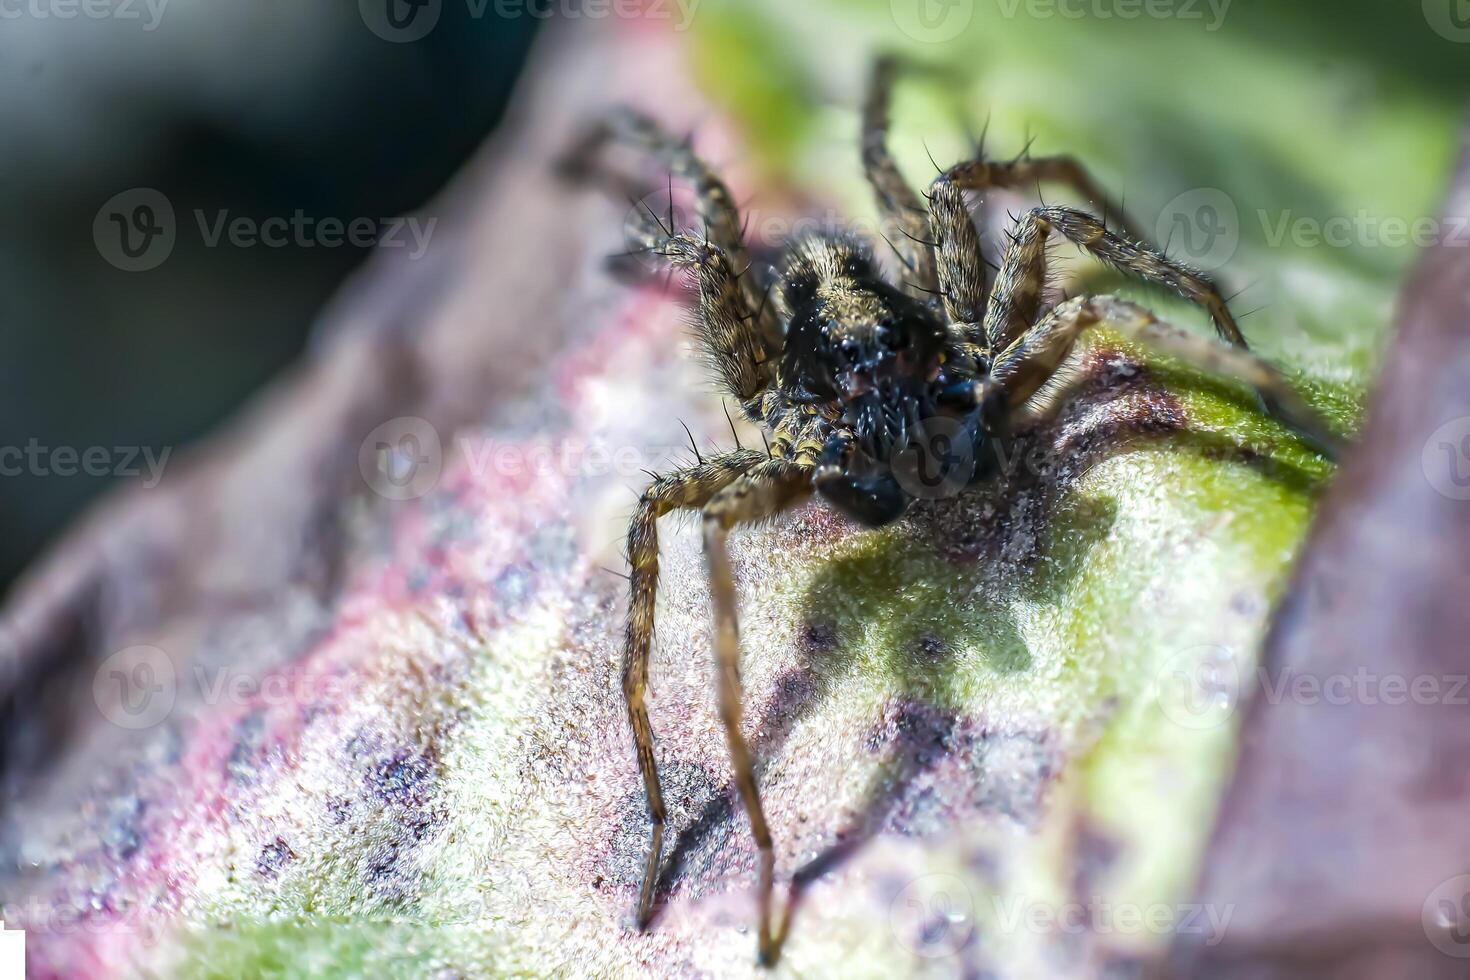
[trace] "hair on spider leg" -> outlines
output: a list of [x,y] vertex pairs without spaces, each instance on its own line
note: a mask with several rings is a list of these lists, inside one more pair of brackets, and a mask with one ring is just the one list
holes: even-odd
[[705,462],[697,445],[696,441],[688,425],[681,419],[679,419],[680,424],[684,429],[689,439],[691,448],[695,455],[696,462],[701,465]]
[[912,241],[918,244],[924,245],[931,248],[941,248],[943,243],[930,241],[920,238],[910,233],[906,229],[898,228],[899,232]]
[[905,257],[901,250],[895,245],[893,241],[880,231],[880,235],[894,253],[904,267],[912,274],[917,274],[917,270],[915,266],[909,259]]
[[743,449],[739,434],[729,410],[727,401],[721,399],[722,408],[730,428],[734,440],[736,444],[737,449]]
[[936,174],[943,175],[945,171],[937,162],[926,140],[921,140],[921,143],[932,166],[935,168]]

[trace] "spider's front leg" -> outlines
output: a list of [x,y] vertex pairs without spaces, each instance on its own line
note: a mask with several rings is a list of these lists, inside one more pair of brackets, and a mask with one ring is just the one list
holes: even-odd
[[653,736],[646,705],[649,660],[654,632],[654,617],[658,578],[657,518],[673,510],[701,508],[741,475],[757,465],[765,457],[752,451],[739,450],[718,455],[692,467],[658,477],[643,492],[629,527],[627,546],[630,569],[630,602],[626,627],[623,687],[638,763],[647,796],[647,806],[652,826],[650,843],[637,909],[637,924],[645,928],[651,916],[666,817],[654,753]]
[[[1037,319],[1045,283],[1046,228],[1023,221],[1013,234],[1012,251],[1020,254],[1000,269],[1000,278],[987,301],[985,265],[980,239],[965,198],[965,192],[982,192],[994,187],[1016,187],[1044,181],[1064,183],[1100,206],[1105,214],[1119,214],[1086,170],[1071,157],[1053,157],[1005,162],[971,161],[954,165],[932,181],[929,196],[933,239],[937,246],[939,287],[948,317],[972,345],[994,351],[1002,350]],[[1126,220],[1118,218],[1126,230]]]
[[747,406],[773,381],[779,349],[774,341],[761,330],[728,254],[715,243],[686,234],[670,234],[661,228],[655,218],[645,214],[643,224],[638,230],[642,246],[667,259],[674,267],[689,270],[698,286],[700,315],[698,334],[699,343],[723,386]]
[[[744,243],[741,215],[728,186],[693,150],[689,140],[674,137],[648,116],[629,108],[621,107],[613,110],[589,130],[562,162],[563,169],[573,176],[586,176],[603,144],[614,141],[639,149],[669,168],[672,176],[688,183],[694,190],[698,217],[707,240],[725,255],[731,267],[743,271],[750,265],[750,259]],[[753,318],[767,338],[779,339],[780,329],[775,314],[764,302],[752,282],[742,280],[741,287],[744,303],[754,311]],[[671,235],[677,229],[669,228],[664,232]]]
[[1314,409],[1307,404],[1275,367],[1250,351],[1193,334],[1161,320],[1144,307],[1116,296],[1078,297],[1057,307],[998,358],[989,379],[1004,391],[1011,409],[1019,408],[1046,384],[1085,329],[1105,325],[1206,372],[1244,381],[1272,401],[1284,423],[1320,447],[1329,457],[1336,459],[1343,447],[1341,440]]
[[742,684],[740,675],[736,595],[727,548],[728,533],[736,526],[769,518],[807,497],[811,492],[811,469],[785,460],[764,461],[714,496],[704,508],[704,538],[715,624],[715,641],[720,715],[726,732],[736,782],[759,853],[758,890],[758,945],[761,961],[769,966],[777,960],[779,940],[771,931],[774,858],[772,839],[759,796],[752,759],[742,729]]

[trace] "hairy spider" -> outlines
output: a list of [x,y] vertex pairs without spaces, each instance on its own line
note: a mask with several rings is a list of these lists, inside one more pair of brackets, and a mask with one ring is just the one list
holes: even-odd
[[[698,288],[698,340],[720,383],[770,438],[765,453],[736,448],[656,478],[642,493],[627,534],[631,587],[622,682],[653,828],[636,913],[640,929],[651,920],[666,818],[646,700],[658,573],[657,519],[675,509],[700,510],[714,615],[719,707],[738,787],[759,853],[758,944],[761,962],[774,963],[783,937],[771,931],[774,852],[743,727],[736,602],[726,537],[738,525],[761,521],[815,495],[867,527],[899,519],[915,498],[895,463],[938,429],[969,442],[971,464],[989,439],[1004,438],[1008,422],[1054,399],[1058,369],[1083,331],[1101,323],[1206,370],[1243,380],[1255,388],[1266,408],[1329,456],[1339,441],[1274,368],[1251,353],[1217,288],[1205,277],[1080,209],[1039,206],[1019,218],[990,288],[979,236],[965,193],[1058,181],[1117,216],[1083,167],[1067,157],[967,161],[942,172],[931,184],[926,205],[904,180],[886,146],[889,98],[898,64],[886,58],[875,65],[863,112],[862,159],[883,216],[902,232],[893,245],[905,270],[901,282],[888,282],[865,246],[843,235],[817,235],[793,244],[773,271],[774,303],[750,275],[740,216],[724,183],[689,148],[642,115],[622,109],[597,125],[568,160],[577,171],[608,141],[626,142],[652,156],[695,188],[702,234],[676,233],[648,209],[635,219],[637,244],[689,273]],[[1225,344],[1182,331],[1130,301],[1112,296],[1083,296],[1044,308],[1048,239],[1055,232],[1115,269],[1168,288],[1207,310]]]

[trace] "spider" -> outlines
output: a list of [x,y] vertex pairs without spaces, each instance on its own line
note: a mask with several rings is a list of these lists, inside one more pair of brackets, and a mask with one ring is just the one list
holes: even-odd
[[[736,601],[727,541],[732,529],[767,519],[815,495],[865,527],[880,527],[901,517],[915,498],[896,463],[939,431],[966,442],[971,463],[990,440],[1006,439],[1011,422],[1032,414],[1066,380],[1057,372],[1082,332],[1101,323],[1202,369],[1244,381],[1256,389],[1263,407],[1326,455],[1335,456],[1339,441],[1275,369],[1251,352],[1214,283],[1131,234],[1121,234],[1084,210],[1039,206],[1019,217],[989,288],[986,262],[965,193],[1057,181],[1116,215],[1084,167],[1068,157],[965,161],[938,174],[924,200],[906,183],[887,147],[890,94],[902,64],[886,57],[874,65],[862,114],[862,160],[882,217],[902,233],[894,243],[904,275],[892,282],[857,238],[823,233],[796,241],[772,270],[773,303],[751,275],[739,211],[724,184],[688,145],[636,111],[619,109],[590,129],[567,160],[576,173],[608,142],[630,144],[694,186],[703,234],[678,233],[646,208],[634,218],[636,245],[686,272],[698,289],[697,340],[720,385],[768,437],[766,452],[738,448],[657,477],[642,491],[626,537],[631,587],[621,679],[652,827],[635,919],[643,930],[651,920],[667,818],[646,700],[659,566],[657,520],[675,509],[700,510],[715,628],[718,704],[739,792],[758,852],[758,950],[761,963],[774,964],[786,930],[772,934],[773,844],[743,729]],[[1116,296],[1080,296],[1046,309],[1047,243],[1055,232],[1111,267],[1170,289],[1207,311],[1224,343],[1183,332],[1136,304]],[[986,477],[978,467],[963,474],[971,482]]]

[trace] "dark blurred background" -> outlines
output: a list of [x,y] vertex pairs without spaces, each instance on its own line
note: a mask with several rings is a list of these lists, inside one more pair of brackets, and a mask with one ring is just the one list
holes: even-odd
[[[218,222],[294,219],[378,220],[415,212],[462,165],[497,122],[541,20],[535,17],[495,18],[494,7],[420,0],[353,0],[331,3],[272,0],[111,0],[108,16],[88,16],[87,5],[61,0],[17,0],[0,5],[0,445],[32,452],[0,458],[0,592],[84,505],[120,478],[85,472],[121,468],[134,446],[173,455],[207,432],[302,350],[316,312],[369,250],[323,224],[246,247],[209,239],[195,215],[202,211],[211,235]],[[157,223],[138,187],[160,191],[175,211],[172,252],[145,252],[132,272],[116,238],[99,246],[93,227],[107,202],[137,236]],[[113,218],[102,214],[97,235],[106,236]],[[56,447],[74,447],[79,458],[55,454]],[[141,451],[132,464],[147,478]]]

